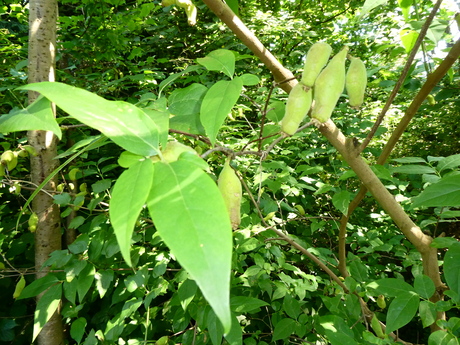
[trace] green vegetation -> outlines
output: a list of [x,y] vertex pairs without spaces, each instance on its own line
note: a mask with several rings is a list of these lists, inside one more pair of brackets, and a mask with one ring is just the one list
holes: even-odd
[[[221,0],[154,2],[142,0],[60,1],[56,45],[56,79],[32,84],[34,35],[29,35],[29,16],[37,2],[4,1],[0,8],[0,82],[0,196],[0,292],[0,344],[169,344],[255,345],[276,344],[409,344],[450,345],[460,344],[460,212],[459,91],[460,87],[458,6],[448,1],[437,10],[432,2],[334,1],[323,2],[285,1],[227,1],[229,8]],[[326,42],[332,49],[331,58],[347,46],[346,70],[355,57],[366,63],[367,89],[361,108],[351,107],[344,89],[329,119],[322,124],[296,112],[311,106],[293,106],[288,115],[296,121],[287,132],[282,126],[289,92],[301,78],[308,50],[315,42]],[[38,254],[54,240],[59,243],[40,261]],[[48,225],[52,210],[57,211],[57,226]],[[309,96],[317,100],[320,89],[313,86]],[[231,8],[244,24],[233,18]]]

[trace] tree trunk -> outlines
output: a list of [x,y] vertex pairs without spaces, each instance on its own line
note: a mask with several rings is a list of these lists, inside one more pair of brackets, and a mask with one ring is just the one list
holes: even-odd
[[[55,80],[55,48],[56,36],[57,4],[56,0],[31,0],[29,6],[29,59],[28,70],[30,83]],[[32,209],[38,216],[38,222],[35,234],[35,256],[36,278],[40,278],[46,275],[49,270],[41,268],[43,264],[49,257],[50,253],[61,248],[60,212],[58,206],[53,203],[53,199],[41,191],[32,202]],[[39,155],[30,157],[31,163],[31,180],[37,187],[58,165],[58,160],[54,159],[57,154],[57,139],[52,132],[44,131],[28,131],[28,141],[36,150]],[[59,345],[64,343],[62,320],[60,315],[57,311],[43,328],[37,338],[40,345]],[[56,180],[52,179],[44,188],[49,191],[56,190]],[[29,92],[29,103],[33,102],[39,95],[35,92]],[[40,294],[37,299],[41,298]]]

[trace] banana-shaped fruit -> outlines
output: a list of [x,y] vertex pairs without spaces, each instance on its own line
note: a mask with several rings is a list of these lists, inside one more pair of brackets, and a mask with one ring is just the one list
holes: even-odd
[[2,164],[6,165],[8,171],[10,171],[14,169],[17,165],[18,162],[16,154],[12,151],[11,150],[7,150],[2,154],[0,159]]
[[316,79],[321,71],[327,63],[331,54],[332,50],[331,46],[324,42],[318,42],[313,44],[308,51],[305,62],[304,68],[301,79],[301,83],[302,83],[308,87],[313,87]]
[[345,46],[339,53],[334,56],[326,67],[322,71],[317,78],[314,87],[314,106],[312,110],[311,117],[322,123],[326,122],[330,118],[338,100],[343,92],[345,84],[345,61],[349,47]]
[[191,0],[175,0],[175,4],[179,7],[183,8],[186,12],[188,20],[188,24],[192,26],[196,25],[196,19],[197,11],[196,7]]
[[384,295],[379,295],[377,299],[377,304],[381,309],[385,309],[386,307],[386,303]]
[[26,284],[25,278],[22,274],[21,277],[17,284],[16,285],[15,289],[13,293],[13,298],[15,299],[19,297],[24,288]]
[[218,187],[222,195],[229,213],[231,224],[234,230],[238,228],[241,221],[241,217],[240,212],[242,197],[242,188],[241,183],[234,170],[230,165],[230,159],[227,159],[221,172],[218,178]]
[[307,114],[311,106],[312,100],[312,90],[305,91],[306,87],[303,83],[297,83],[292,89],[288,97],[285,110],[285,114],[281,122],[281,130],[285,133],[291,136],[296,132],[300,125],[303,120]]
[[39,219],[37,214],[34,211],[29,218],[28,223],[28,227],[30,232],[32,232],[32,233],[36,231]]
[[366,68],[364,64],[359,58],[351,57],[351,62],[347,71],[346,78],[346,82],[345,82],[347,93],[349,97],[349,102],[350,106],[354,108],[358,108],[362,105],[364,98],[365,91],[367,83],[367,75]]

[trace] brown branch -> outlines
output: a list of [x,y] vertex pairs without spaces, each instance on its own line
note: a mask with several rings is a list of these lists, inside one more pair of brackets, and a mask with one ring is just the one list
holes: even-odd
[[368,135],[360,146],[358,153],[362,152],[368,145],[378,129],[386,114],[389,109],[407,76],[408,73],[416,54],[426,35],[427,31],[433,20],[443,0],[438,0],[424,24],[420,31],[419,35],[410,54],[408,58],[401,74],[390,95],[387,100],[387,101]]
[[[426,81],[407,109],[403,117],[389,139],[377,161],[377,164],[382,165],[386,162],[390,154],[403,133],[427,96],[432,90],[442,79],[455,62],[460,56],[460,38],[454,45],[446,57],[434,72],[429,75]],[[346,267],[346,250],[345,252],[346,225],[351,215],[364,197],[367,191],[366,186],[362,186],[358,193],[350,204],[347,215],[342,217],[340,224],[339,237],[339,268],[341,273],[344,277],[349,276]]]

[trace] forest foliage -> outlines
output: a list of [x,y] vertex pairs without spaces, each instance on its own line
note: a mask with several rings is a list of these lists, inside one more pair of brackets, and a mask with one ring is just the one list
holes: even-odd
[[[328,139],[325,127],[308,126],[290,137],[279,132],[288,96],[257,57],[201,2],[196,1],[197,23],[191,26],[183,7],[142,0],[60,1],[59,6],[56,83],[27,84],[28,3],[6,0],[0,10],[0,36],[3,68],[0,72],[0,123],[2,162],[0,221],[0,286],[4,302],[0,307],[0,344],[30,344],[56,309],[61,311],[68,344],[336,344],[459,344],[460,334],[460,231],[458,225],[460,200],[459,103],[460,76],[457,56],[417,108],[415,115],[388,159],[378,162],[395,130],[451,50],[459,49],[459,9],[451,1],[440,6],[418,50],[415,43],[434,5],[430,2],[340,1],[315,2],[293,1],[227,1],[231,8],[286,68],[300,80],[307,51],[314,42],[328,42],[336,55],[344,45],[367,65],[368,84],[364,104],[359,111],[349,106],[347,93],[342,94],[331,117],[336,127],[355,144],[364,142],[401,76],[406,73],[387,113],[360,157],[405,213],[430,240],[440,271],[440,283],[427,274],[426,255],[369,193],[359,205],[353,205],[362,188],[362,177],[346,153],[339,152]],[[62,215],[63,249],[53,252],[45,264],[51,272],[37,281],[34,277],[34,225],[38,216],[31,211],[30,202],[42,187],[30,185],[29,155],[37,154],[28,144],[25,130],[51,130],[60,140],[58,146],[57,192],[50,192]],[[242,184],[241,224],[232,225],[216,181],[227,161]],[[43,96],[28,106],[26,90],[38,91]],[[413,62],[405,66],[414,46],[418,51]],[[65,242],[65,233],[76,232],[75,241]],[[54,119],[52,103],[58,108]]]

